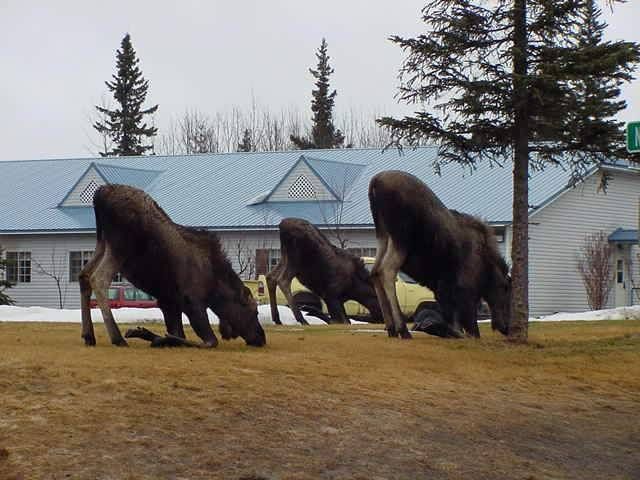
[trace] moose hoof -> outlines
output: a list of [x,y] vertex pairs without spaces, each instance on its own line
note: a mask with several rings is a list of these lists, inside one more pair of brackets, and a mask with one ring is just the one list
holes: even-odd
[[412,339],[412,337],[411,333],[407,330],[405,328],[400,334],[400,338],[404,340],[408,340]]
[[85,346],[96,346],[96,341],[95,336],[91,335],[85,335],[82,337],[84,340]]
[[116,346],[121,347],[127,347],[129,346],[127,342],[122,337],[121,339],[113,340],[111,343]]

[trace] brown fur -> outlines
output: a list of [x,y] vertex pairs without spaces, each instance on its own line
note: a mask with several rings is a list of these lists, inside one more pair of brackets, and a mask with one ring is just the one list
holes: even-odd
[[291,280],[295,277],[304,285],[323,300],[327,306],[332,320],[343,323],[348,323],[344,309],[344,302],[348,300],[356,300],[367,308],[376,320],[382,317],[369,273],[361,259],[343,249],[336,247],[315,226],[304,220],[296,218],[287,218],[280,222],[281,261],[267,276],[267,282],[271,305],[272,317],[275,323],[280,323],[275,296],[277,285],[283,291],[298,322],[303,324],[307,323],[304,319],[290,291]]
[[369,189],[370,204],[379,245],[378,253],[372,275],[389,334],[410,338],[405,321],[399,313],[393,280],[400,269],[422,284],[433,290],[446,322],[456,329],[463,328],[469,335],[479,336],[477,321],[477,306],[481,299],[485,299],[492,311],[492,326],[506,334],[509,322],[510,280],[506,263],[500,255],[492,230],[479,219],[447,208],[425,184],[412,175],[398,171],[387,171],[372,177]]
[[119,271],[134,285],[157,298],[165,320],[168,334],[181,339],[185,338],[181,317],[184,311],[194,330],[207,346],[217,346],[217,339],[210,326],[205,309],[210,308],[220,317],[220,331],[223,338],[243,337],[248,344],[260,346],[265,343],[264,333],[258,322],[256,302],[232,268],[215,233],[184,227],[174,223],[150,196],[136,188],[123,185],[108,185],[99,188],[94,197],[97,239],[95,254],[80,274],[82,309],[82,335],[87,345],[95,345],[95,339],[89,308],[89,297],[94,289],[112,344],[127,345],[114,321],[106,297],[106,291],[114,273]]

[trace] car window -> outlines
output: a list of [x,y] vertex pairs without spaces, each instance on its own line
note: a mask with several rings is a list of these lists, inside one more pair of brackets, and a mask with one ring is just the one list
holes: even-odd
[[417,282],[411,277],[405,273],[401,271],[400,271],[398,275],[399,278],[406,283],[412,284],[416,284]]
[[155,299],[150,295],[143,291],[137,289],[136,292],[136,298],[139,300],[150,301]]
[[124,298],[127,300],[135,300],[136,298],[135,289],[131,288],[126,288],[124,292]]
[[108,299],[111,300],[117,300],[119,297],[119,290],[116,288],[109,288],[108,291]]

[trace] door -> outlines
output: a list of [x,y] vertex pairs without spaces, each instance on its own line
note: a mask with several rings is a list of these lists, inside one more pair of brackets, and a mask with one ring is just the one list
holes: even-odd
[[614,292],[615,306],[618,307],[629,305],[630,294],[631,288],[629,274],[629,264],[628,260],[629,248],[626,246],[619,246],[615,249],[616,253],[614,256]]

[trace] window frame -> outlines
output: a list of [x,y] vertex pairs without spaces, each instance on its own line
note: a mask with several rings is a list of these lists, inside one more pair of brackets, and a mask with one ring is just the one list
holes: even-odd
[[267,273],[273,270],[281,260],[281,249],[267,249]]
[[[95,252],[94,250],[73,250],[68,252],[68,260],[69,274],[68,278],[69,282],[79,282],[79,275],[84,267],[92,257]],[[80,254],[80,259],[79,268],[76,273],[74,270],[78,267],[77,261],[75,263],[71,263],[75,261],[71,258],[76,254]],[[88,254],[87,258],[85,256]]]
[[[32,252],[28,250],[7,250],[5,254],[6,265],[5,274],[6,281],[14,285],[17,285],[27,283],[32,283]],[[15,255],[15,259],[13,260],[9,258]]]

